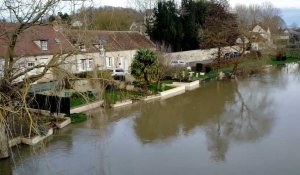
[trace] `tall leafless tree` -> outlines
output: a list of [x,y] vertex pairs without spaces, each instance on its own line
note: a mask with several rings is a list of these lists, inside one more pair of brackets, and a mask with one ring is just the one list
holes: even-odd
[[[31,84],[41,79],[49,72],[55,73],[61,85],[65,85],[65,81],[74,76],[66,69],[66,65],[73,64],[67,59],[79,52],[74,46],[70,47],[70,49],[55,53],[49,61],[45,64],[38,64],[33,66],[20,69],[19,64],[23,57],[15,53],[17,44],[21,39],[25,32],[38,25],[41,25],[43,19],[49,12],[53,13],[60,4],[62,0],[0,0],[0,7],[1,9],[0,16],[11,23],[0,23],[0,39],[5,39],[7,44],[5,54],[5,56],[0,60],[4,62],[2,75],[0,79],[0,159],[9,157],[9,150],[8,139],[11,130],[9,121],[26,120],[29,128],[29,134],[35,130],[34,122],[27,103],[27,95]],[[27,74],[34,70],[40,70],[35,74]],[[10,25],[13,27],[4,27]]]

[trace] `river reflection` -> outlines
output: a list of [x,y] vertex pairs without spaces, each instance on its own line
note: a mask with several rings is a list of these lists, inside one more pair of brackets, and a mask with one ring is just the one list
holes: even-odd
[[[248,81],[241,81],[238,83],[235,81],[220,81],[218,82],[211,82],[205,83],[202,88],[206,91],[193,91],[187,94],[167,100],[167,102],[156,103],[152,105],[146,105],[141,108],[140,114],[135,120],[135,132],[142,143],[149,144],[161,141],[169,141],[173,138],[174,139],[181,134],[187,135],[195,129],[200,128],[204,128],[207,138],[208,149],[212,155],[212,159],[216,161],[224,161],[227,150],[231,141],[247,142],[254,141],[267,135],[271,130],[273,122],[272,109],[269,108],[272,100],[268,96],[268,88],[263,86],[263,82],[248,83]],[[260,87],[260,91],[256,90]]]
[[183,134],[187,134],[197,127],[204,125],[224,111],[226,101],[232,101],[234,98],[234,93],[236,86],[234,82],[223,82],[211,83],[211,82],[204,84],[202,88],[206,88],[206,91],[193,91],[181,96],[174,97],[165,101],[158,102],[151,104],[144,104],[140,109],[140,115],[135,120],[135,131],[139,139],[144,143],[149,143],[165,139],[170,139],[171,137],[175,137],[182,132]]
[[175,174],[206,174],[210,175],[223,174],[233,175],[242,174],[248,175],[261,174],[279,175],[284,174],[296,174],[300,172],[298,165],[300,158],[298,152],[300,145],[299,127],[300,119],[299,115],[300,81],[298,77],[299,67],[297,63],[289,66],[266,70],[268,73],[248,77],[238,80],[214,81],[203,83],[200,88],[182,95],[161,101],[156,101],[113,110],[104,110],[100,109],[88,112],[93,116],[87,122],[76,124],[61,130],[44,145],[30,148],[14,149],[14,159],[0,162],[0,174],[14,174],[18,175],[29,174],[102,174],[119,175],[128,174],[132,175]]

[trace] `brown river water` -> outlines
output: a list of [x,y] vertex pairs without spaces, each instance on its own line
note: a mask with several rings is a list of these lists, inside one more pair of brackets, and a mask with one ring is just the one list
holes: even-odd
[[291,64],[262,74],[241,78],[237,81],[231,80],[203,82],[200,88],[169,99],[147,103],[139,103],[125,108],[105,110],[101,109],[91,111],[92,117],[85,122],[71,125],[59,131],[44,144],[34,147],[22,146],[18,149],[13,148],[13,158],[5,161],[0,161],[0,175],[133,175],[300,175],[300,68],[298,64]]

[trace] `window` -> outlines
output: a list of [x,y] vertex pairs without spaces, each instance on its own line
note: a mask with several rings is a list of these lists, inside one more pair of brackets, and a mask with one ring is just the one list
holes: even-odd
[[124,70],[122,69],[116,69],[116,72],[124,72]]
[[56,38],[54,39],[56,44],[60,44],[60,39],[58,38]]
[[114,57],[106,57],[105,62],[106,67],[113,67],[114,65]]
[[86,59],[81,59],[81,70],[86,70]]
[[3,77],[3,61],[0,57],[0,78]]
[[111,67],[112,67],[112,63],[113,65],[112,61],[112,57],[109,57],[108,62],[108,66]]
[[88,66],[88,68],[93,68],[93,59],[89,59]]
[[44,40],[42,40],[40,41],[41,47],[42,52],[43,51],[47,51],[48,49],[48,42]]
[[80,51],[85,52],[86,50],[86,48],[84,44],[80,44],[79,47]]
[[28,62],[27,64],[27,68],[28,66],[30,68],[35,66],[35,63],[33,62]]

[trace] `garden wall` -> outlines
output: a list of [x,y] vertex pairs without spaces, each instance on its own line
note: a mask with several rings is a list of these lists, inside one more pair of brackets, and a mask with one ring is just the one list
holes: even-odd
[[103,103],[103,101],[99,101],[91,103],[90,103],[80,106],[76,107],[71,109],[70,112],[71,114],[84,112],[92,109],[100,107]]
[[188,91],[198,88],[200,86],[200,82],[201,81],[197,80],[190,83],[180,82],[173,82],[173,84],[171,85],[176,86],[184,86],[187,91]]
[[[203,61],[213,59],[214,59],[218,50],[217,48],[212,48],[214,49],[198,50],[193,50],[189,51],[177,52],[170,53],[168,54],[172,59],[173,60],[182,60],[186,62],[187,64],[188,62]],[[240,50],[240,47],[236,46],[232,46],[234,47],[224,47],[222,50],[223,53],[230,52],[235,52]]]
[[163,98],[167,98],[171,97],[185,93],[186,89],[185,90],[185,86],[181,86],[165,91],[159,93],[162,99]]

